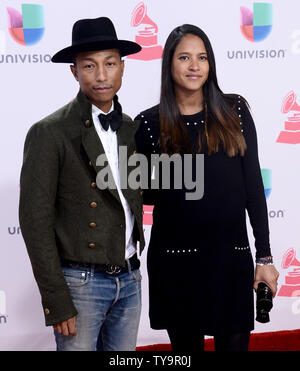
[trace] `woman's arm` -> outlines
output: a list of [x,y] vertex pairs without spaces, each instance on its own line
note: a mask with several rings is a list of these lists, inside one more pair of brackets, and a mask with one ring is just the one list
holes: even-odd
[[[239,111],[241,118],[243,134],[246,140],[247,148],[245,155],[242,159],[243,170],[247,195],[247,204],[246,206],[255,239],[256,255],[256,261],[259,261],[260,258],[271,257],[271,252],[269,238],[269,230],[267,206],[259,161],[258,152],[257,138],[255,126],[251,115],[245,103],[241,103]],[[255,278],[253,287],[256,291],[259,282],[264,282],[271,288],[274,297],[277,290],[277,281],[279,274],[274,265],[266,264],[256,266]]]

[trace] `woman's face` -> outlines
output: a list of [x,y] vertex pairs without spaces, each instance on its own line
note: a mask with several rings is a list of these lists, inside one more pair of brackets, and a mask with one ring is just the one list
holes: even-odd
[[203,42],[198,36],[192,34],[188,34],[184,36],[176,47],[172,61],[171,74],[174,82],[175,92],[191,92],[202,91],[202,88],[208,78],[209,72],[209,63],[207,57],[207,52]]

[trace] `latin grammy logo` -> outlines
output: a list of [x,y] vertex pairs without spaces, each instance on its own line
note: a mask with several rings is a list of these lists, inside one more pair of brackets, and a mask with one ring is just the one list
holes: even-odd
[[295,249],[291,248],[286,251],[283,257],[281,267],[285,269],[296,266],[292,271],[288,272],[285,278],[285,284],[282,285],[278,293],[278,296],[293,297],[300,296],[300,262],[296,258],[296,253]]
[[143,205],[143,225],[145,225],[152,226],[153,222],[153,212],[154,206],[148,205]]
[[[285,128],[280,134],[277,140],[278,143],[296,144],[300,143],[300,113],[294,113],[294,115],[288,118],[285,122]],[[300,106],[296,102],[296,94],[292,91],[287,94],[288,95],[284,98],[281,110],[283,114],[287,114],[291,111],[296,111],[300,112]]]
[[[135,37],[135,41],[143,48],[140,52],[126,57],[130,59],[144,60],[148,60],[161,59],[162,57],[163,49],[161,45],[158,45],[157,32],[158,34],[158,28],[157,24],[148,17],[146,5],[141,1],[134,9],[132,13],[131,24],[132,27],[140,27],[139,28]],[[144,25],[141,27],[138,26]]]

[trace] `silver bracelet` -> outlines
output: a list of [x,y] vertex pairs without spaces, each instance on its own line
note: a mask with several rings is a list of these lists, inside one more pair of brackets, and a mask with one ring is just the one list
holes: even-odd
[[268,263],[256,263],[256,266],[266,266],[264,265],[270,266],[274,266],[274,263],[270,263],[272,262]]
[[269,257],[265,257],[257,258],[256,260],[256,264],[260,266],[265,265],[273,265],[273,257],[271,256],[267,256]]

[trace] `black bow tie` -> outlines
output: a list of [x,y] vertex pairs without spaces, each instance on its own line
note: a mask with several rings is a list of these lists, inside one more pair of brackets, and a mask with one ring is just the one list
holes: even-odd
[[104,114],[99,114],[98,117],[103,128],[106,132],[108,130],[109,126],[111,127],[112,131],[117,131],[121,125],[122,123],[122,117],[120,113],[116,110],[113,110],[113,111],[106,115]]

